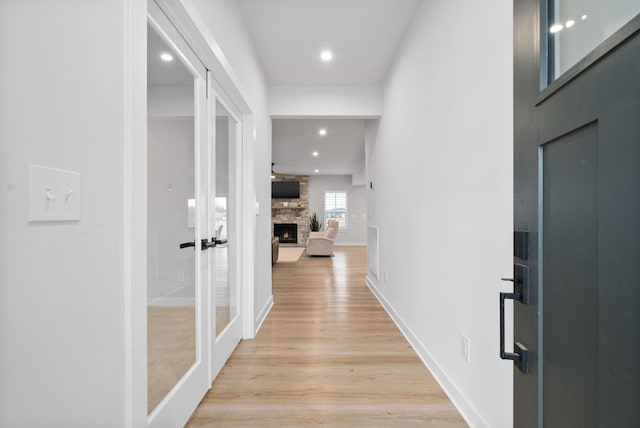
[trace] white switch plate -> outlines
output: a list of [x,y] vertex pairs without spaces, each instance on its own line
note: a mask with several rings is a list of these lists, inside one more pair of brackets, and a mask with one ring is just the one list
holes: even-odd
[[45,221],[79,221],[81,217],[81,173],[53,168],[30,164],[29,169],[29,215],[28,220],[32,222]]

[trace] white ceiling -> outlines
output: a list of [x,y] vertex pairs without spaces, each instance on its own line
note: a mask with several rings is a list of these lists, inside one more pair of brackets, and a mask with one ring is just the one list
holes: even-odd
[[[314,170],[319,169],[319,175],[350,175],[360,168],[364,169],[364,141],[365,119],[274,119],[272,124],[273,136],[273,145],[272,160],[275,164],[274,169],[275,173],[283,173],[305,175],[315,175]],[[323,137],[317,133],[320,128],[327,129],[327,135]],[[312,156],[313,151],[320,153],[317,157]]]
[[[239,0],[240,5],[271,86],[375,86],[381,84],[409,25],[420,0]],[[322,49],[331,49],[335,57],[331,63],[321,63],[319,56]]]
[[[270,86],[381,86],[421,0],[238,0],[269,82]],[[314,169],[319,169],[321,175],[349,175],[364,168],[364,119],[278,119],[273,121],[273,147],[272,156],[275,172],[309,175],[315,175]],[[322,63],[318,56],[323,49],[330,49],[335,57],[328,63]],[[320,127],[327,127],[327,137],[319,137],[317,132]],[[310,154],[315,150],[320,153],[316,159]]]

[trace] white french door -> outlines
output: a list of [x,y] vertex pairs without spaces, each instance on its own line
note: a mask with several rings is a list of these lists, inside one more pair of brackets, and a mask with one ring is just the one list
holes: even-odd
[[150,10],[148,23],[147,76],[148,106],[147,175],[147,365],[148,424],[151,428],[183,426],[209,387],[209,348],[207,319],[208,277],[209,268],[206,250],[201,240],[206,234],[207,223],[206,210],[208,196],[206,183],[208,139],[207,118],[207,71],[166,18],[156,10]]
[[153,427],[177,427],[186,423],[241,338],[242,330],[239,278],[240,199],[239,195],[242,125],[238,115],[215,92],[215,84],[206,68],[155,2],[149,2],[147,62],[148,66],[147,217],[147,393],[148,426]]
[[210,76],[209,96],[208,101],[210,116],[210,137],[213,141],[210,146],[209,207],[209,219],[208,223],[210,234],[216,243],[215,250],[209,253],[210,264],[213,268],[210,272],[210,282],[212,286],[210,306],[211,314],[211,381],[215,378],[239,342],[242,337],[241,297],[239,290],[239,262],[240,258],[239,245],[241,211],[239,186],[242,154],[242,127],[238,116],[217,94],[214,81]]

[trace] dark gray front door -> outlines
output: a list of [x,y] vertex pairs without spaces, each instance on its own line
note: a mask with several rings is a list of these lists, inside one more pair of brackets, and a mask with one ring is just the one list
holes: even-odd
[[514,0],[514,142],[515,230],[528,232],[515,236],[528,239],[527,252],[519,252],[514,262],[528,268],[528,303],[514,302],[514,340],[528,350],[527,373],[514,365],[514,426],[519,428],[548,427],[640,427],[640,32],[640,2],[619,0],[600,2],[550,0]]

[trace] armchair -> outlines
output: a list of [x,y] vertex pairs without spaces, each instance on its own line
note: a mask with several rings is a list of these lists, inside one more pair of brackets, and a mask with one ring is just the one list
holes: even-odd
[[306,251],[308,256],[331,256],[333,253],[334,241],[338,231],[339,225],[338,221],[334,220],[328,220],[326,228],[324,232],[310,232],[309,238],[308,238]]

